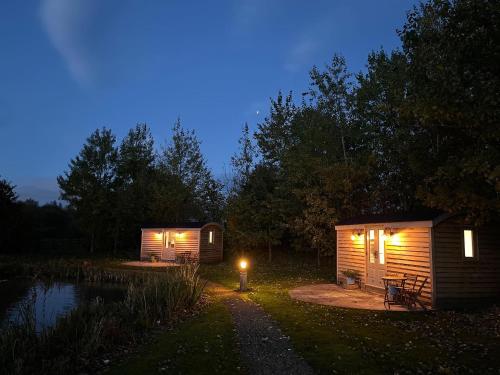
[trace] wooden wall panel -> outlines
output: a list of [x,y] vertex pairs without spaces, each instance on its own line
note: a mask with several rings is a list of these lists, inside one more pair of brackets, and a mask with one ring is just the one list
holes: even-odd
[[178,236],[176,233],[175,247],[176,255],[176,259],[181,260],[179,261],[188,260],[193,261],[198,260],[199,256],[199,230],[185,230],[180,229],[175,232],[180,234]]
[[[223,257],[223,232],[219,226],[215,225],[207,225],[201,230],[200,235],[200,263],[216,263],[222,261]],[[209,231],[214,231],[215,238],[213,244],[209,244]]]
[[500,227],[493,225],[474,229],[477,236],[477,247],[478,253],[476,259],[467,259],[463,257],[463,230],[467,227],[463,226],[463,217],[457,216],[437,225],[434,229],[434,244],[435,250],[434,254],[436,278],[436,296],[438,305],[462,299],[485,298],[500,298]]
[[358,271],[361,276],[361,284],[364,285],[366,277],[365,245],[364,240],[364,233],[353,241],[351,238],[352,230],[337,230],[337,268],[338,272],[337,276],[337,280],[341,280],[345,278],[342,274],[342,271],[348,269],[353,269]]
[[[422,299],[425,303],[430,304],[432,299],[432,279],[430,262],[431,256],[430,252],[431,240],[430,228],[421,227],[423,228],[405,228],[393,229],[394,233],[393,238],[386,240],[385,253],[386,269],[387,273],[402,274],[407,273],[416,274],[429,277],[422,293]],[[342,271],[348,269],[356,269],[361,275],[361,283],[364,287],[366,280],[366,264],[365,239],[364,231],[359,238],[351,240],[352,230],[337,230],[337,256],[338,278],[343,279]]]
[[386,240],[386,255],[387,273],[403,274],[406,273],[415,274],[429,277],[422,291],[422,300],[428,304],[432,303],[432,290],[433,284],[431,268],[431,232],[430,228],[420,227],[422,228],[403,228],[393,229],[393,236]]
[[[145,229],[142,230],[141,247],[141,252],[140,256],[142,260],[150,260],[151,256],[153,255],[159,258],[160,260],[163,246],[163,237],[162,230],[156,230]],[[160,235],[158,238],[158,233]]]

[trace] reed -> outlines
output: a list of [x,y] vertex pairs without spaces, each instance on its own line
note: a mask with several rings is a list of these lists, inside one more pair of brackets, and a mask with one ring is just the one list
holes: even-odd
[[91,371],[97,359],[121,346],[126,346],[142,340],[147,329],[168,322],[177,314],[193,307],[198,301],[203,291],[204,285],[198,275],[198,265],[185,265],[160,272],[122,272],[94,269],[90,267],[63,267],[49,264],[37,269],[31,269],[37,277],[63,277],[91,281],[111,281],[126,284],[127,292],[123,301],[105,304],[98,299],[89,304],[80,306],[65,316],[58,319],[55,325],[36,332],[36,313],[34,307],[34,298],[27,301],[22,307],[19,321],[0,329],[0,366],[6,374],[64,374],[82,371]]

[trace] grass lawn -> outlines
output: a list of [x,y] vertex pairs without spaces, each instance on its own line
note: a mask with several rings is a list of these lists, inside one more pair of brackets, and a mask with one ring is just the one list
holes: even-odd
[[[407,313],[403,312],[367,311],[317,305],[291,300],[287,291],[297,286],[315,283],[333,282],[334,266],[319,268],[305,264],[278,264],[256,263],[251,265],[248,274],[250,291],[246,296],[259,304],[277,321],[284,332],[289,335],[297,352],[304,357],[317,373],[354,373],[358,374],[423,373],[459,374],[468,373],[497,373],[500,366],[500,308],[493,308],[471,312],[441,311]],[[237,345],[230,314],[221,296],[211,294],[212,303],[198,315],[181,323],[172,330],[161,334],[151,343],[141,348],[138,354],[111,369],[110,374],[174,373],[193,374],[212,372],[225,374],[242,372]],[[239,276],[235,264],[223,263],[218,265],[201,265],[200,272],[205,279],[217,282],[230,289],[237,289]],[[125,269],[119,260],[91,260],[94,265],[110,269]],[[15,267],[6,263],[3,271],[14,271]]]
[[178,374],[198,374],[210,372],[216,374],[236,374],[242,372],[239,360],[239,355],[230,314],[226,306],[221,298],[212,297],[209,306],[197,316],[183,322],[170,331],[163,333],[151,343],[141,348],[139,352],[130,359],[114,367],[106,373],[119,375],[130,374],[173,373]]
[[[249,271],[249,286],[253,289],[248,295],[252,300],[260,304],[281,326],[290,337],[297,351],[320,373],[363,373],[367,374],[392,373],[416,373],[420,370],[424,373],[496,373],[500,367],[500,316],[498,308],[474,312],[460,312],[442,311],[422,313],[388,312],[375,312],[316,305],[292,300],[288,294],[288,290],[299,285],[332,281],[333,269],[320,269],[305,265],[279,265],[255,264]],[[233,264],[222,264],[214,266],[202,266],[201,271],[204,277],[232,289],[237,287],[238,273]]]

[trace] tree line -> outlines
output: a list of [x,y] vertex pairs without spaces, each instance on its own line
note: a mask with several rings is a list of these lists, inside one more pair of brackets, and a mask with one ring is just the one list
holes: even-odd
[[[114,253],[136,249],[140,239],[140,229],[143,224],[181,222],[189,220],[221,221],[224,208],[222,186],[213,176],[200,149],[200,142],[194,132],[184,129],[179,120],[174,124],[172,139],[160,152],[156,151],[150,130],[146,124],[137,124],[118,145],[116,137],[109,128],[96,129],[87,139],[78,155],[70,161],[67,171],[57,178],[62,200],[68,203],[66,207],[53,203],[39,207],[37,203],[31,200],[23,202],[18,201],[13,185],[3,178],[0,182],[1,207],[5,224],[2,229],[6,234],[3,246],[6,250],[23,250],[36,248],[36,242],[48,238],[84,237],[89,253],[96,251]],[[48,231],[38,231],[33,236],[33,241],[27,241],[23,232],[32,231],[33,226],[31,221],[45,211],[55,211],[66,219]],[[46,218],[38,221],[42,224],[51,220]]]
[[[84,243],[80,241],[81,233],[76,222],[74,211],[55,202],[51,202],[41,206],[35,201],[31,199],[20,201],[15,191],[15,186],[0,176],[0,252],[17,252],[23,251],[40,252],[51,251],[60,249],[64,251],[71,250],[76,252],[84,250]],[[72,249],[62,248],[69,243],[72,245]]]
[[242,251],[265,252],[271,260],[274,248],[314,251],[318,258],[335,250],[335,223],[344,218],[366,214],[410,211],[431,208],[453,213],[465,213],[471,224],[480,225],[500,213],[500,70],[499,28],[500,6],[492,0],[432,0],[410,10],[399,34],[402,47],[392,51],[378,50],[368,55],[365,72],[352,73],[342,55],[335,55],[327,66],[311,68],[309,88],[299,95],[281,92],[270,101],[269,113],[253,133],[245,123],[239,143],[239,151],[231,158],[232,172],[223,182],[216,179],[208,167],[195,133],[176,123],[170,143],[157,153],[149,128],[140,123],[118,144],[111,130],[105,128],[94,131],[58,181],[62,199],[68,203],[67,209],[92,251],[115,251],[138,247],[141,225],[147,222],[161,223],[190,220],[222,220],[226,226],[227,248]]
[[70,207],[75,210],[80,226],[88,238],[90,251],[97,249],[116,252],[121,249],[136,249],[140,236],[140,227],[147,223],[171,223],[189,220],[219,221],[224,207],[220,183],[213,177],[200,150],[200,142],[193,131],[186,131],[178,120],[173,128],[173,135],[169,144],[160,152],[156,152],[152,135],[146,124],[140,124],[130,130],[119,145],[110,129],[97,129],[87,140],[79,154],[70,161],[69,169],[57,179],[61,192],[61,198],[68,202]]
[[239,152],[232,160],[236,173],[235,182],[228,198],[227,213],[228,237],[233,246],[245,249],[266,248],[271,260],[273,247],[279,245],[290,248],[315,250],[318,257],[335,250],[335,223],[344,218],[367,214],[411,211],[431,208],[453,213],[465,213],[470,224],[479,225],[500,213],[500,50],[498,46],[500,10],[497,2],[485,0],[433,0],[408,11],[406,22],[399,33],[403,47],[390,52],[377,50],[368,55],[366,72],[353,73],[349,71],[345,59],[337,54],[325,68],[314,67],[310,72],[310,88],[298,97],[280,93],[271,103],[269,114],[253,135],[244,126]]

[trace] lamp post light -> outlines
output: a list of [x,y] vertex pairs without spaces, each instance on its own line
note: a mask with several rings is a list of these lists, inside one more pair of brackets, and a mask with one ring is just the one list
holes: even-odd
[[240,292],[243,292],[247,290],[247,267],[248,265],[246,260],[242,259],[239,263],[240,275]]

